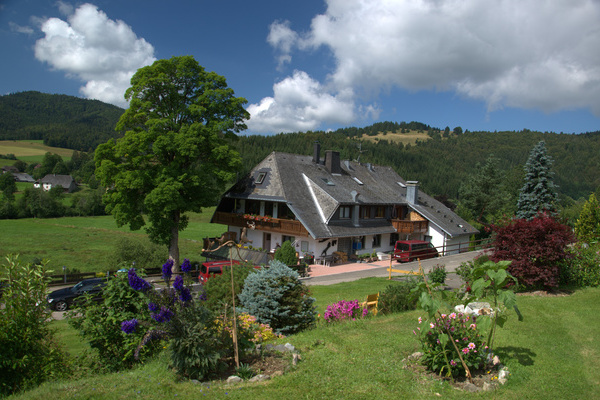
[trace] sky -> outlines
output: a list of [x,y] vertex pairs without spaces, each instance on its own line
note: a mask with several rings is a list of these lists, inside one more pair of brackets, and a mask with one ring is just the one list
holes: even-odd
[[441,129],[458,127],[474,131],[531,130],[549,132],[579,133],[600,130],[600,0],[321,0],[286,1],[276,0],[172,0],[96,0],[89,3],[45,0],[0,0],[0,95],[32,90],[95,99],[127,108],[124,93],[135,70],[161,59],[191,54],[205,69],[223,75],[237,96],[245,97],[250,116],[245,134],[271,134],[367,126],[379,121],[418,121]]

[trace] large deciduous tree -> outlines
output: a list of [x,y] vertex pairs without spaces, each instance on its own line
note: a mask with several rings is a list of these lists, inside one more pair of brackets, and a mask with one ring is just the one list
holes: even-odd
[[551,169],[553,161],[547,154],[545,142],[541,140],[532,150],[525,166],[525,182],[520,192],[517,207],[517,218],[530,220],[537,216],[539,212],[548,212],[551,214],[556,214],[556,206],[558,198],[556,187],[553,181],[553,173]]
[[151,240],[168,246],[170,258],[175,261],[174,268],[179,265],[178,233],[187,226],[186,211],[200,212],[202,207],[212,205],[221,192],[225,183],[231,180],[241,163],[240,155],[229,146],[229,140],[236,138],[236,133],[247,128],[243,121],[249,117],[243,106],[248,100],[234,96],[234,91],[227,86],[225,78],[213,72],[206,72],[191,55],[156,61],[156,63],[138,70],[131,80],[131,86],[124,94],[131,104],[117,124],[117,130],[126,130],[123,138],[100,145],[95,152],[96,175],[107,189],[104,199],[108,212],[113,214],[119,226],[127,224],[134,231],[144,226]]

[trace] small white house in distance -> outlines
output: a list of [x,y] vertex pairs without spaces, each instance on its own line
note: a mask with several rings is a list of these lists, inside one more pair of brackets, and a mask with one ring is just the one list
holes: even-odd
[[77,185],[72,177],[69,175],[48,174],[46,176],[34,183],[35,188],[41,188],[45,191],[49,191],[54,187],[61,187],[67,192],[72,192],[77,189]]
[[391,251],[397,240],[417,239],[431,242],[441,254],[451,254],[468,250],[470,236],[479,232],[443,204],[419,190],[418,182],[404,180],[390,167],[340,160],[339,152],[326,150],[324,160],[320,154],[320,145],[316,141],[312,156],[274,152],[269,155],[223,195],[210,222],[226,225],[239,238],[244,227],[253,247],[272,251],[286,240],[292,242],[300,256],[314,255],[317,259],[330,256],[336,251],[351,256],[366,253]]

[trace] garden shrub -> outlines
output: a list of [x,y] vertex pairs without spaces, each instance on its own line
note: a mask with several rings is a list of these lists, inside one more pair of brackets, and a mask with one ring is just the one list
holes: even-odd
[[573,233],[569,227],[558,222],[551,216],[542,213],[530,220],[520,219],[510,221],[506,226],[496,226],[493,250],[490,259],[497,262],[503,260],[512,260],[509,271],[522,284],[528,287],[557,287],[559,283],[560,271],[563,260],[570,257],[566,246],[574,241]]
[[[103,368],[109,371],[116,371],[133,366],[136,362],[134,353],[138,345],[148,330],[148,327],[139,326],[129,335],[125,335],[121,330],[121,323],[126,320],[150,318],[150,314],[147,305],[147,300],[143,293],[137,291],[130,287],[127,274],[121,273],[108,280],[102,292],[102,301],[84,301],[79,307],[67,313],[68,321],[90,345],[94,349],[98,352],[99,362]],[[141,354],[141,360],[149,357],[158,350],[156,343],[155,345],[146,347]]]
[[461,265],[456,268],[455,272],[461,279],[465,283],[468,288],[467,291],[470,291],[470,284],[474,282],[473,271],[476,267],[480,266],[489,260],[489,256],[486,254],[482,254],[470,261],[461,263]]
[[380,295],[378,305],[378,311],[386,314],[404,311],[413,310],[417,308],[418,295],[412,291],[418,284],[419,280],[416,278],[408,278],[408,279],[392,284],[388,285],[384,291]]
[[591,243],[597,243],[600,239],[600,206],[594,193],[592,193],[584,205],[575,225],[575,233],[580,241]]
[[276,333],[287,335],[297,333],[314,325],[316,318],[316,314],[314,305],[315,299],[309,296],[309,288],[301,282],[297,273],[280,261],[274,260],[269,263],[269,268],[264,268],[249,275],[244,283],[244,288],[239,297],[244,311],[256,317],[259,323],[269,324]]
[[298,259],[296,255],[296,251],[291,242],[286,240],[275,252],[274,259],[280,261],[284,264],[288,266],[294,265],[298,263]]
[[342,300],[341,301],[328,305],[326,310],[324,314],[324,318],[326,322],[335,322],[345,320],[355,320],[355,319],[367,316],[368,312],[368,308],[362,308],[357,300],[350,301]]
[[591,286],[592,287],[600,286],[600,244],[588,245],[577,244],[568,250],[572,257],[570,260],[566,260],[561,275],[561,282],[574,285],[581,287]]
[[[428,369],[436,373],[454,376],[465,375],[465,369],[460,359],[457,349],[469,369],[477,369],[483,366],[486,360],[487,352],[487,347],[482,336],[477,329],[477,317],[455,312],[448,314],[441,314],[432,322],[426,323],[420,316],[418,320],[420,326],[414,331],[421,343],[423,354],[422,360]],[[451,332],[453,342],[448,338],[447,331]]]
[[[223,306],[227,305],[231,308],[232,301],[231,267],[224,267],[222,275],[216,275],[207,280],[203,287],[205,292],[206,298],[204,306],[216,312],[220,313]],[[244,264],[242,265],[236,265],[233,270],[234,289],[236,294],[236,304],[239,304],[239,296],[244,286],[244,282],[247,277],[255,268],[250,264]]]
[[70,374],[70,369],[65,355],[55,342],[53,332],[49,327],[51,313],[47,306],[46,296],[48,281],[45,277],[48,272],[45,262],[34,264],[22,264],[16,256],[6,256],[6,262],[0,268],[0,277],[6,284],[2,296],[3,307],[0,308],[0,397],[36,386],[45,381],[59,379]]
[[152,243],[148,240],[131,239],[126,237],[119,241],[116,246],[112,259],[119,265],[126,267],[134,266],[139,269],[147,269],[161,264],[164,259],[167,252],[165,247]]
[[446,265],[439,265],[439,264],[434,266],[432,270],[428,273],[428,280],[431,282],[435,283],[444,284],[445,280],[447,276],[447,272],[445,266]]

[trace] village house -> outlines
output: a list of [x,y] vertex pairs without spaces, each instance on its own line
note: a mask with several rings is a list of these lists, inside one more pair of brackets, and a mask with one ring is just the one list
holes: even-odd
[[71,175],[48,174],[46,176],[34,183],[35,188],[41,188],[45,191],[49,191],[54,187],[62,187],[66,192],[71,193],[77,189],[77,185]]
[[342,253],[351,258],[356,255],[375,252],[384,253],[392,250],[397,240],[417,239],[431,242],[442,255],[467,251],[470,237],[478,231],[448,208],[419,189],[418,182],[404,180],[390,167],[340,160],[339,151],[326,151],[322,160],[320,144],[316,141],[312,156],[273,152],[253,168],[247,176],[238,182],[222,196],[211,222],[223,224],[239,239],[243,232],[253,247],[273,251],[284,241],[292,242],[300,257],[314,256],[319,261]]

